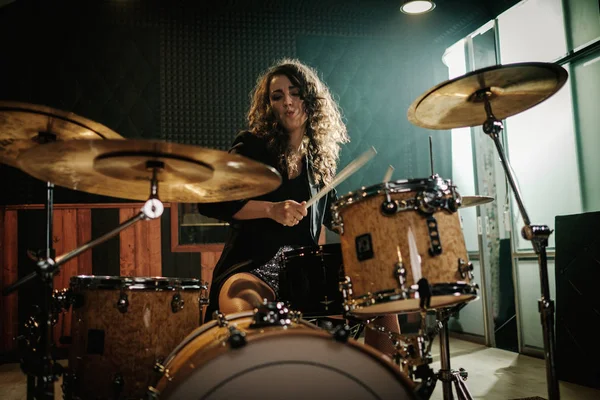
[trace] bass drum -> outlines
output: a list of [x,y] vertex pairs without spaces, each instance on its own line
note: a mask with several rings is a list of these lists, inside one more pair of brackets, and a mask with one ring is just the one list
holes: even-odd
[[211,321],[198,328],[184,340],[163,363],[155,368],[162,375],[150,389],[148,398],[173,399],[233,399],[237,398],[254,399],[323,399],[328,398],[359,399],[413,399],[412,382],[379,352],[352,339],[345,341],[335,340],[334,335],[298,318],[285,318],[270,325],[255,323],[265,318],[257,318],[255,312],[242,312],[223,316],[218,320]]

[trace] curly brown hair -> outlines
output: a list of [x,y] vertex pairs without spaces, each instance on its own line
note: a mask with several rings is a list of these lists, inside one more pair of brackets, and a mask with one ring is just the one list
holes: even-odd
[[305,136],[303,140],[305,150],[311,162],[316,183],[329,184],[335,175],[341,144],[349,141],[345,124],[344,124],[338,104],[334,101],[328,88],[319,78],[315,70],[295,59],[283,59],[271,67],[258,78],[256,85],[251,94],[251,104],[247,117],[250,131],[254,134],[267,138],[270,150],[279,155],[278,164],[280,171],[291,171],[287,161],[293,151],[289,145],[289,136],[278,122],[269,102],[269,87],[273,76],[284,75],[300,90],[300,97],[304,102],[305,111],[307,115],[307,127]]

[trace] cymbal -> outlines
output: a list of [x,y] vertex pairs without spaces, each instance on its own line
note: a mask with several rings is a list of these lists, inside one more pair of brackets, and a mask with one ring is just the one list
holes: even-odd
[[21,155],[18,160],[19,167],[29,174],[43,181],[51,182],[57,185],[90,193],[135,200],[145,200],[149,198],[152,178],[155,169],[158,182],[158,197],[164,202],[215,202],[253,197],[272,191],[281,184],[281,177],[275,169],[243,156],[201,147],[149,140],[71,140],[34,147]]
[[499,121],[526,110],[549,98],[563,86],[568,76],[567,71],[559,65],[548,63],[531,62],[499,65],[481,69],[442,83],[429,90],[413,102],[408,110],[408,120],[415,125],[430,129],[448,129],[483,125],[487,118],[483,100],[477,94],[485,93],[490,101],[492,112]]
[[461,208],[465,208],[474,206],[478,206],[494,201],[494,198],[489,196],[482,196],[477,195],[473,196],[462,196],[462,201],[460,209]]
[[0,101],[0,162],[16,167],[19,155],[33,147],[54,141],[62,141],[78,139],[124,139],[120,135],[103,125],[72,113],[40,105],[7,101]]

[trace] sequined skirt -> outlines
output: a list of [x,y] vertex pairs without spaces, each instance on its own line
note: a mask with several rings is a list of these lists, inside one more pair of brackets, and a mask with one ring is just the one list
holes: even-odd
[[278,251],[273,258],[263,265],[249,271],[248,272],[256,276],[265,282],[274,292],[276,296],[276,299],[279,299],[279,274],[282,267],[282,257],[284,252],[289,251],[294,249],[290,246],[282,246]]

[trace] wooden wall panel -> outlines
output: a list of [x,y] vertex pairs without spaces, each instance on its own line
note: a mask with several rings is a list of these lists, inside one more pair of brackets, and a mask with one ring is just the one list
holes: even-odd
[[[161,240],[160,219],[145,221],[140,221],[120,232],[120,266],[121,276],[162,276]],[[120,221],[121,223],[133,217],[139,212],[139,208],[122,208],[120,211]]]
[[[18,275],[17,262],[18,257],[17,248],[17,210],[6,210],[2,209],[0,212],[0,261],[2,269],[0,275],[2,289],[17,280]],[[2,296],[0,309],[2,317],[2,322],[0,325],[0,351],[5,352],[11,351],[16,347],[13,338],[18,334],[18,301],[17,292],[14,292],[8,296]]]
[[[222,253],[221,251],[217,252],[205,251],[201,253],[201,282],[207,284],[208,286],[207,296],[210,290],[210,285],[212,281],[214,269]],[[202,306],[202,312],[203,320],[207,320],[207,317],[211,317],[205,315],[206,313],[206,306]]]
[[[65,254],[72,250],[77,248],[91,240],[91,209],[60,209],[54,211],[53,240],[53,244],[57,255]],[[59,290],[69,288],[71,276],[87,274],[91,274],[91,249],[76,257],[61,266],[59,273],[54,277],[54,289]],[[71,332],[71,310],[60,314],[57,323],[54,328],[54,338],[60,348],[61,346],[57,341],[63,336],[70,336]]]
[[[78,247],[92,240],[92,235],[91,231],[92,227],[92,209],[77,209],[77,243]],[[92,275],[92,251],[89,250],[78,256],[78,273],[84,275]]]

